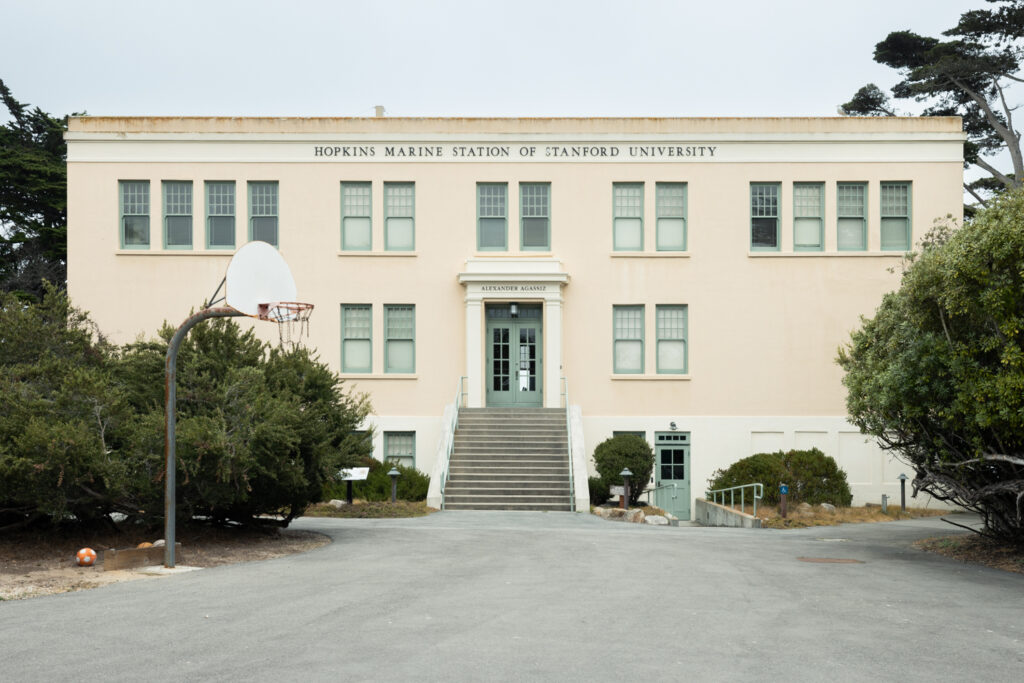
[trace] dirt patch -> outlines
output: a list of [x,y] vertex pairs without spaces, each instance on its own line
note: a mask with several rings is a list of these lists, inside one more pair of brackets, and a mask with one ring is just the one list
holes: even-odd
[[[155,540],[154,533],[138,529],[128,529],[121,532],[76,530],[44,534],[34,533],[0,536],[0,600],[20,599],[42,595],[86,589],[126,580],[154,580],[133,570],[104,571],[102,567],[102,551],[113,548],[132,548],[141,543]],[[182,565],[205,567],[268,559],[310,550],[331,542],[327,536],[311,532],[285,529],[269,531],[233,528],[187,527],[177,531],[177,539],[183,545],[182,556],[176,563]],[[98,554],[98,565],[91,567],[77,567],[74,554],[82,547],[92,547]]]
[[346,504],[337,508],[327,503],[316,504],[308,508],[304,514],[311,517],[358,518],[402,518],[423,516],[439,511],[434,508],[428,507],[425,502],[397,501],[393,503],[389,502],[369,502],[356,499],[352,504]]
[[977,534],[928,538],[915,542],[913,546],[922,550],[939,554],[966,562],[980,564],[997,569],[1024,574],[1024,547],[1003,545],[978,535]]

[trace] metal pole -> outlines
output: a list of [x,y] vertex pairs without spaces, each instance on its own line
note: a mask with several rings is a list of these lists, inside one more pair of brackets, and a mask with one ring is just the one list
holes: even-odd
[[188,332],[198,323],[214,317],[237,317],[245,315],[232,308],[227,307],[205,308],[187,318],[176,331],[169,343],[165,364],[165,539],[164,566],[170,568],[175,568],[175,553],[176,451],[176,368],[177,354],[181,344]]

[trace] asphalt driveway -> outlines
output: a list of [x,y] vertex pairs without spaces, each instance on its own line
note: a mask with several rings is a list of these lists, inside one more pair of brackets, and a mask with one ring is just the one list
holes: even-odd
[[[868,681],[1018,680],[1024,670],[1024,576],[975,567],[910,548],[917,538],[957,532],[937,519],[783,531],[635,526],[565,513],[445,512],[424,518],[401,520],[300,519],[294,527],[328,533],[334,543],[303,555],[119,584],[90,591],[0,603],[0,681],[84,680],[219,681],[243,680],[448,681],[508,680],[547,681],[723,680]],[[809,562],[798,559],[853,560],[857,562]]]

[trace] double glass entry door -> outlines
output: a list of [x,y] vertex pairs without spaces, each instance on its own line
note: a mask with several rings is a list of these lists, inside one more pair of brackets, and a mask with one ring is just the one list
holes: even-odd
[[487,308],[487,406],[507,406],[538,407],[542,405],[542,343],[540,306],[517,305],[517,315],[513,318],[508,305]]

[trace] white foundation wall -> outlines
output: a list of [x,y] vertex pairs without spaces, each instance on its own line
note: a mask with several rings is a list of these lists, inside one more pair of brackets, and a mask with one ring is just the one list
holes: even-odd
[[384,432],[415,432],[415,458],[416,468],[421,472],[428,474],[432,471],[435,462],[437,449],[442,429],[442,416],[428,416],[372,415],[363,425],[364,429],[373,429],[373,457],[380,461],[384,459]]
[[890,503],[899,505],[900,487],[899,474],[907,473],[907,505],[915,507],[949,507],[923,493],[916,499],[910,498],[913,470],[879,448],[872,438],[862,434],[842,416],[713,416],[681,417],[676,415],[654,416],[589,416],[583,415],[585,447],[591,476],[596,476],[592,455],[597,445],[617,432],[645,432],[648,443],[654,444],[655,432],[671,432],[670,423],[675,422],[678,432],[690,432],[690,470],[691,510],[694,499],[703,496],[714,472],[755,453],[816,448],[835,459],[840,468],[846,472],[853,498],[852,504],[880,503],[882,494],[888,495]]

